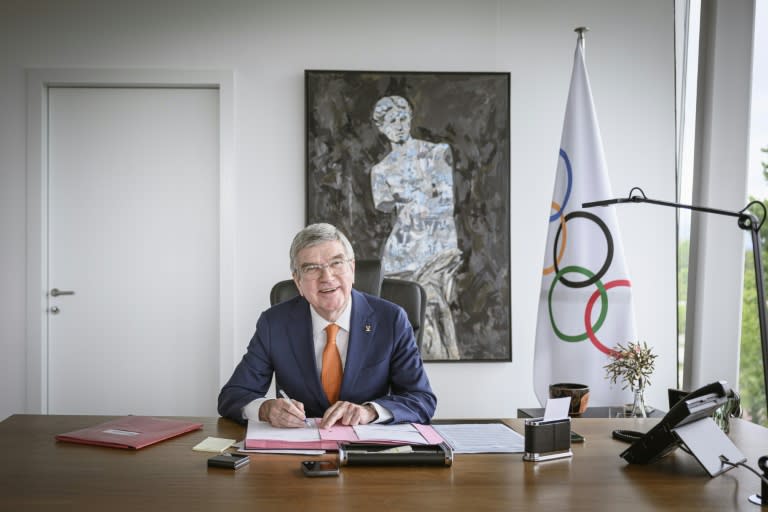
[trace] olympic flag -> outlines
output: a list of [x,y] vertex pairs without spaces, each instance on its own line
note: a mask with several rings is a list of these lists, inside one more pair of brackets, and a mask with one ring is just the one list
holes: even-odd
[[636,340],[630,280],[627,274],[614,206],[582,210],[581,203],[613,197],[607,174],[602,143],[585,64],[582,45],[579,41],[576,48],[559,154],[544,261],[538,316],[534,362],[534,389],[541,405],[547,401],[549,385],[560,381],[590,385],[590,405],[614,405],[623,403],[626,393],[618,384],[611,386],[603,367],[609,362],[614,346]]

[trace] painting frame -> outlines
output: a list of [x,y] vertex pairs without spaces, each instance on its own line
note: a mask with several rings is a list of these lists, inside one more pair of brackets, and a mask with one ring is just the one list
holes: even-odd
[[[419,248],[395,247],[404,240],[419,240],[412,230],[404,233],[403,213],[411,203],[391,191],[391,184],[383,185],[381,180],[394,181],[391,163],[407,173],[409,169],[424,168],[433,169],[423,176],[448,176],[444,195],[453,202],[441,219],[456,226],[433,235],[431,239],[452,241],[450,283],[440,283],[440,292],[427,291],[431,307],[427,313],[436,319],[432,335],[434,349],[422,350],[424,362],[512,362],[510,259],[510,72],[445,72],[322,70],[305,70],[306,223],[328,222],[337,226],[351,239],[357,259],[382,259],[393,271],[396,253],[412,260],[406,263],[420,266]],[[417,152],[427,164],[405,164],[395,158],[405,159],[402,142],[389,137],[382,124],[388,122],[384,115],[376,117],[389,97],[395,99],[409,115],[408,144],[418,141],[429,150]],[[411,194],[426,204],[437,204],[438,192]],[[442,178],[432,178],[432,191],[442,183]],[[384,189],[390,191],[390,203],[382,199]],[[413,179],[402,177],[398,183],[419,183]],[[408,278],[419,281],[426,279],[422,273]],[[433,302],[435,294],[441,297],[437,306]],[[438,166],[448,170],[438,173]]]

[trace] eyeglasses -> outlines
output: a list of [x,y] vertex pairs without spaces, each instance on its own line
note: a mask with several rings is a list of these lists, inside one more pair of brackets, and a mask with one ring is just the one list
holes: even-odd
[[299,269],[299,271],[303,277],[310,279],[318,279],[322,276],[325,269],[328,269],[331,275],[337,276],[346,274],[350,269],[349,262],[353,261],[353,258],[346,259],[338,258],[324,264],[313,264],[313,263],[302,265]]

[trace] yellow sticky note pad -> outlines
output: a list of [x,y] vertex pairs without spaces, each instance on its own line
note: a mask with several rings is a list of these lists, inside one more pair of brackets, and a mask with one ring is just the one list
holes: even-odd
[[193,447],[193,450],[198,451],[221,453],[234,444],[236,440],[212,437],[208,437]]

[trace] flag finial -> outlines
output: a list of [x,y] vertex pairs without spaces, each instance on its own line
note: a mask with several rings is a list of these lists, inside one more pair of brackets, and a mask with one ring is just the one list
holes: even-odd
[[580,44],[582,48],[582,50],[584,49],[584,45],[585,33],[589,31],[588,27],[581,26],[583,27],[578,27],[573,30],[578,33],[578,44]]

